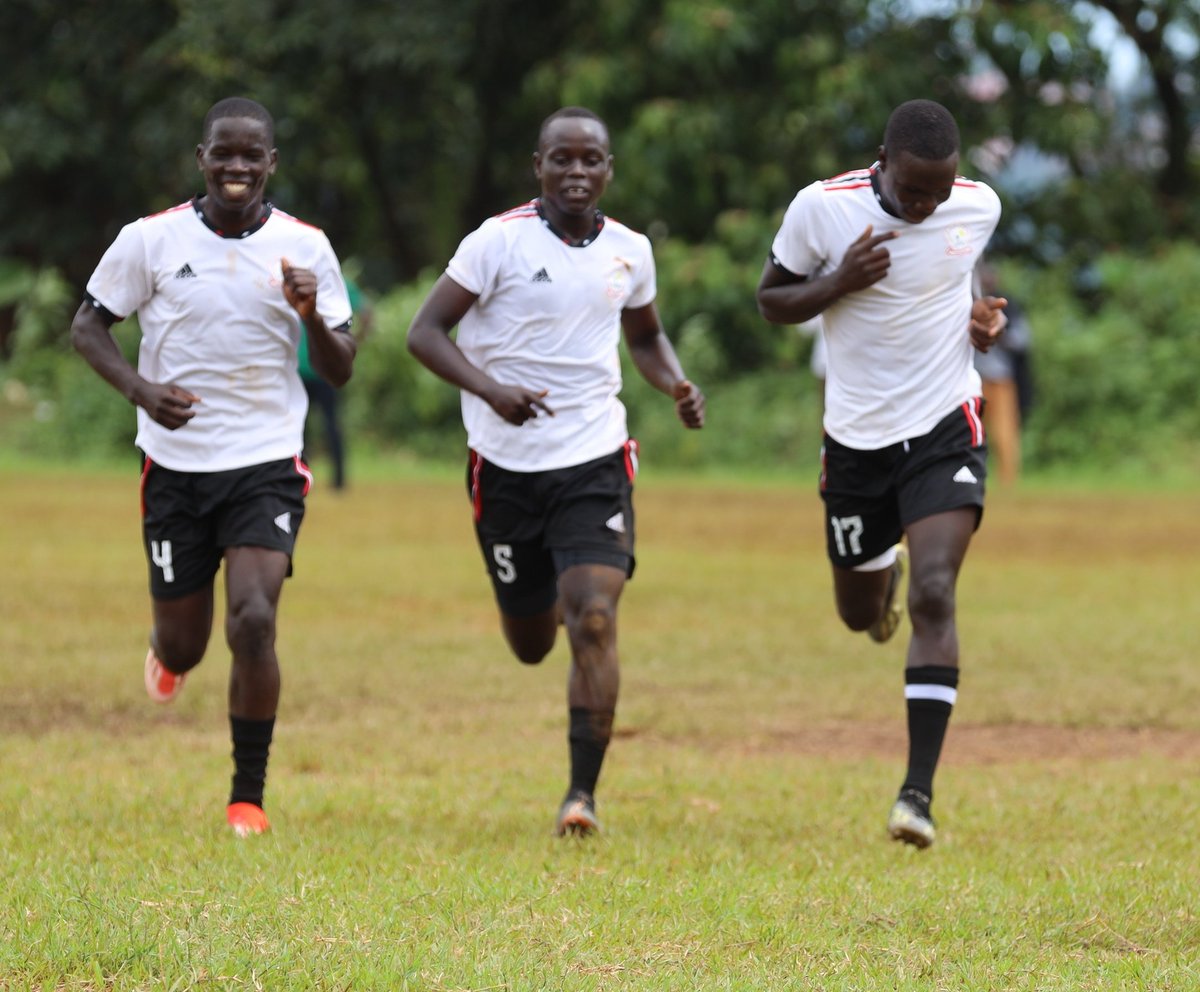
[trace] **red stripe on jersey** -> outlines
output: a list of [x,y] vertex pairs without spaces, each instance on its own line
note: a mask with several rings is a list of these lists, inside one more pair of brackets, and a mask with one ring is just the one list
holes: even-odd
[[502,212],[494,216],[499,220],[504,221],[523,218],[537,215],[537,208],[536,201],[531,200],[526,203]]
[[624,446],[624,458],[626,473],[631,484],[636,480],[639,464],[640,445],[636,439],[629,438]]
[[872,170],[868,169],[855,169],[843,173],[823,181],[826,183],[835,183],[852,178],[867,177],[870,175]]
[[981,413],[981,407],[982,401],[980,397],[974,397],[963,403],[961,407],[966,418],[971,435],[971,441],[972,447],[979,447],[985,442],[985,433]]
[[147,220],[170,214],[193,206],[190,200],[183,203],[156,213],[147,216],[142,219]]
[[141,515],[144,520],[146,510],[145,499],[145,491],[148,474],[152,465],[151,459],[146,456],[139,483],[139,498]]
[[483,458],[473,449],[469,449],[470,496],[472,504],[474,522],[479,522],[482,514],[482,495],[480,481],[481,472],[484,462]]
[[278,215],[299,225],[314,230],[321,231],[321,229],[315,225],[306,222],[276,207],[272,207],[272,215]]
[[824,186],[823,191],[828,192],[835,192],[860,188],[867,187],[871,185],[870,179],[861,182],[838,184],[840,185],[828,185]]
[[313,484],[314,478],[312,473],[308,466],[302,461],[299,455],[294,455],[294,465],[297,471],[305,480],[302,496],[307,496],[310,491]]
[[968,188],[978,188],[978,183],[958,177],[954,182],[954,186]]

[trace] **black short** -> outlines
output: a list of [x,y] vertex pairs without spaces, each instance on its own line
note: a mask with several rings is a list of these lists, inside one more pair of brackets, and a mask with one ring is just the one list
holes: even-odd
[[580,564],[603,564],[621,568],[630,577],[635,567],[632,492],[637,465],[637,442],[631,440],[613,454],[569,468],[537,472],[513,472],[494,465],[473,451],[468,454],[467,489],[472,503],[477,536],[500,609],[513,616],[530,616],[551,608],[557,597],[557,576],[568,567]]
[[963,507],[977,507],[976,527],[982,516],[986,475],[986,442],[982,422],[983,400],[975,397],[944,418],[928,434],[875,450],[851,449],[826,435],[822,451],[821,494],[825,504],[828,554],[834,565],[852,567],[873,560],[898,542],[907,526],[925,517]]
[[155,464],[146,457],[141,481],[143,536],[149,568],[151,595],[157,599],[173,599],[192,593],[212,583],[226,548],[233,546],[250,546],[282,551],[291,557],[304,514],[305,498],[311,484],[311,473],[298,457],[233,470],[213,472],[180,472]]

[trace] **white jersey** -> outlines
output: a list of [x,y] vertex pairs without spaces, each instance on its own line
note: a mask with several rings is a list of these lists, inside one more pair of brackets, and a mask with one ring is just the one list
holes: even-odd
[[920,224],[909,223],[886,212],[874,192],[874,167],[808,185],[791,202],[771,250],[776,261],[791,273],[813,279],[837,269],[850,245],[871,225],[873,235],[896,231],[899,237],[884,243],[892,259],[887,277],[866,289],[846,295],[821,313],[826,348],[825,431],[849,448],[876,449],[927,433],[948,413],[981,390],[969,336],[973,272],[999,220],[1000,201],[986,184],[958,178],[948,199]]
[[625,409],[617,397],[622,385],[619,349],[621,310],[650,304],[656,296],[655,268],[649,239],[610,218],[598,218],[598,232],[581,246],[570,246],[541,218],[536,200],[488,220],[464,239],[445,270],[451,279],[478,297],[460,323],[455,342],[473,364],[499,383],[547,391],[546,402],[556,415],[540,415],[517,427],[506,422],[482,399],[463,390],[462,411],[470,447],[491,462],[512,471],[533,472],[578,465],[618,450],[628,439]]
[[307,398],[297,370],[297,350],[303,325],[283,295],[281,258],[318,275],[317,308],[328,326],[337,328],[350,322],[352,312],[338,261],[324,232],[267,205],[263,221],[238,237],[226,236],[209,226],[195,200],[126,225],[104,255],[87,285],[88,295],[120,320],[136,311],[142,332],[137,371],[150,382],[176,385],[200,397],[189,423],[171,432],[138,407],[136,444],[155,462],[177,471],[206,472],[239,468],[294,456],[302,450]]

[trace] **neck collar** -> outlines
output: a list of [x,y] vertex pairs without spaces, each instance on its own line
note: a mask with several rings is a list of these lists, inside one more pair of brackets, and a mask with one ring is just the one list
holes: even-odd
[[890,216],[903,220],[887,203],[882,194],[878,168],[879,164],[877,160],[870,169],[870,180],[872,191],[881,208]]
[[594,241],[604,227],[606,218],[599,209],[595,210],[592,229],[583,239],[576,239],[557,228],[548,218],[544,209],[540,196],[534,202],[539,217],[548,230],[570,247],[586,247]]
[[203,224],[220,237],[227,239],[244,239],[261,229],[267,221],[273,211],[273,205],[268,201],[264,201],[262,205],[262,214],[251,226],[241,232],[233,233],[228,233],[214,225],[205,213],[201,204],[201,196],[197,195],[193,198],[192,203],[195,212]]

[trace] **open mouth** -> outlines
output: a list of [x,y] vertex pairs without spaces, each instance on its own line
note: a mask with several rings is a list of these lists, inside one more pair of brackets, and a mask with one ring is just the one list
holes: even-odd
[[228,196],[236,198],[244,195],[250,188],[249,182],[225,182],[221,184],[222,191]]

